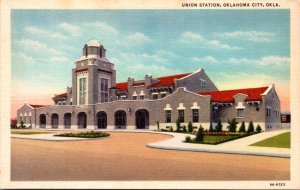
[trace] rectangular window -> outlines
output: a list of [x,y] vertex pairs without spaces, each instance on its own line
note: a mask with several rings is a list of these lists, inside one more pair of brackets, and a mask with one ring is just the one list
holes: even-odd
[[204,86],[203,87],[206,85],[206,81],[204,79],[200,79],[200,86]]
[[154,100],[158,99],[158,94],[152,94],[152,99]]
[[132,96],[133,100],[137,100],[137,96],[133,96],[133,98]]
[[101,93],[100,102],[108,102],[108,79],[101,78],[100,81],[101,85],[100,83]]
[[144,95],[141,95],[140,98],[140,100],[144,100]]
[[165,122],[167,123],[171,123],[171,110],[165,110]]
[[31,116],[29,116],[29,124],[32,124]]
[[272,109],[268,108],[266,110],[266,115],[267,117],[271,117],[271,110]]
[[286,122],[287,121],[286,116],[287,115],[282,115],[282,122]]
[[80,105],[87,103],[85,102],[86,96],[86,78],[80,78],[79,81],[79,104],[82,104]]
[[184,122],[184,110],[178,110],[178,114],[179,120],[180,122]]
[[166,95],[166,93],[162,93],[161,95],[160,93],[161,98],[164,98]]
[[192,109],[193,122],[199,122],[199,109]]
[[243,111],[245,110],[241,109],[237,109],[237,117],[244,117],[244,112]]

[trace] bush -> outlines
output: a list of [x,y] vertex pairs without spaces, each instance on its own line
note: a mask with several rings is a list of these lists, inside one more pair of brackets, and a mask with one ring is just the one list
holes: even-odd
[[213,123],[210,123],[209,132],[213,132],[214,130],[212,124]]
[[101,131],[97,132],[91,131],[90,132],[86,132],[74,133],[64,133],[53,135],[55,136],[70,137],[88,138],[92,138],[105,137],[109,136],[111,134],[100,132]]
[[20,124],[19,128],[23,129],[27,126],[25,126],[23,121],[20,122],[21,126]]
[[171,125],[169,129],[170,129],[170,132],[173,132],[173,127]]
[[232,120],[228,120],[227,124],[228,122],[228,126],[227,127],[230,132],[236,132],[237,125],[238,123],[234,117]]
[[190,134],[193,130],[193,127],[191,122],[189,122],[188,125],[188,131]]
[[185,142],[191,142],[192,140],[190,136],[186,136],[185,138]]
[[196,135],[195,141],[199,142],[203,142],[203,138],[204,136],[203,132],[204,128],[200,125],[200,127]]
[[247,130],[247,133],[253,133],[254,131],[254,126],[252,121],[250,121],[249,126]]
[[239,129],[239,132],[246,132],[245,126],[245,122],[243,121]]
[[262,129],[259,124],[258,124],[255,131],[258,133],[259,133],[263,130]]
[[218,125],[217,123],[216,130],[217,132],[221,132],[223,129],[222,130],[223,126],[221,122],[221,120],[218,120]]
[[183,132],[185,132],[186,134],[187,130],[187,129],[185,125],[183,127]]
[[179,132],[181,127],[181,123],[179,119],[177,119],[176,122],[176,132]]
[[157,129],[159,132],[160,128],[158,120],[156,123],[157,125]]

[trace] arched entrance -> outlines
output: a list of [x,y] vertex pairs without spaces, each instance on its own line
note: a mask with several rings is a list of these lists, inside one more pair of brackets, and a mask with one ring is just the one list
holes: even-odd
[[64,116],[64,128],[66,129],[70,129],[71,127],[71,113],[66,113]]
[[46,128],[46,115],[44,114],[40,114],[39,119],[40,123],[39,121],[40,128]]
[[115,112],[115,127],[118,129],[126,129],[127,121],[127,119],[126,112],[122,110],[118,110],[120,111]]
[[58,114],[55,113],[51,115],[51,125],[53,129],[57,129],[58,127],[59,122],[59,118]]
[[97,113],[97,125],[99,129],[106,129],[107,127],[107,114],[103,111],[101,111]]
[[148,129],[149,127],[149,112],[145,109],[139,109],[141,110],[137,110],[135,114],[136,120],[136,128],[139,129]]
[[87,116],[85,112],[82,112],[78,113],[78,117],[77,115],[78,120],[77,125],[78,123],[78,128],[81,129],[86,129],[87,125]]

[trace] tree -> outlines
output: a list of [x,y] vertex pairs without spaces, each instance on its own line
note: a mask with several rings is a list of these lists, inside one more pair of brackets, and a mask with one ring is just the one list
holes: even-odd
[[246,132],[245,126],[245,122],[243,121],[239,129],[239,132]]
[[253,133],[254,131],[254,126],[252,121],[250,121],[249,126],[247,130],[247,133]]
[[199,142],[203,142],[203,138],[204,136],[203,132],[204,128],[200,125],[200,127],[198,131],[197,132],[196,136],[195,141]]
[[216,130],[217,132],[221,132],[223,127],[222,122],[221,124],[221,120],[218,120],[218,125],[217,123]]
[[232,120],[228,120],[227,124],[228,123],[227,129],[228,128],[230,132],[236,132],[237,125],[238,123],[234,117]]
[[185,125],[183,127],[183,132],[185,132],[186,134],[187,130],[187,129]]
[[188,125],[188,131],[190,134],[193,130],[193,127],[191,122],[189,122]]
[[259,133],[263,130],[262,129],[259,124],[258,124],[255,131],[258,133]]
[[26,127],[24,124],[24,123],[21,119],[20,126],[21,130],[22,129]]
[[174,127],[170,126],[170,132],[173,132],[173,128]]
[[213,132],[214,130],[212,124],[213,123],[210,123],[209,132]]
[[179,119],[177,119],[176,122],[176,132],[179,132],[181,127],[181,123]]

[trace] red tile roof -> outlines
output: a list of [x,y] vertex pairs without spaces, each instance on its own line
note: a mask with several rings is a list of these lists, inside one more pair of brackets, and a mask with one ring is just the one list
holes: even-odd
[[145,85],[145,83],[143,82],[139,82],[141,83],[135,83],[131,86],[138,86]]
[[211,100],[214,102],[226,103],[230,102],[234,102],[234,100],[233,96],[239,93],[245,94],[248,95],[248,96],[245,101],[261,101],[262,99],[261,93],[262,94],[269,88],[267,87],[261,87],[259,88],[251,88],[245,89],[227,90],[221,91],[203,92],[197,94],[206,95],[211,95]]
[[52,98],[67,98],[67,93],[61,93],[63,94],[59,94]]
[[49,105],[39,105],[29,104],[31,107],[36,108],[45,107]]
[[169,76],[167,76],[156,78],[154,78],[160,81],[156,83],[149,86],[148,88],[160,87],[165,86],[169,86],[174,85],[174,80],[176,79],[180,79],[186,76],[191,74],[192,73],[187,73],[185,74],[181,74]]
[[127,91],[128,89],[128,82],[122,82],[120,83],[116,83],[116,88],[117,88],[122,91]]

